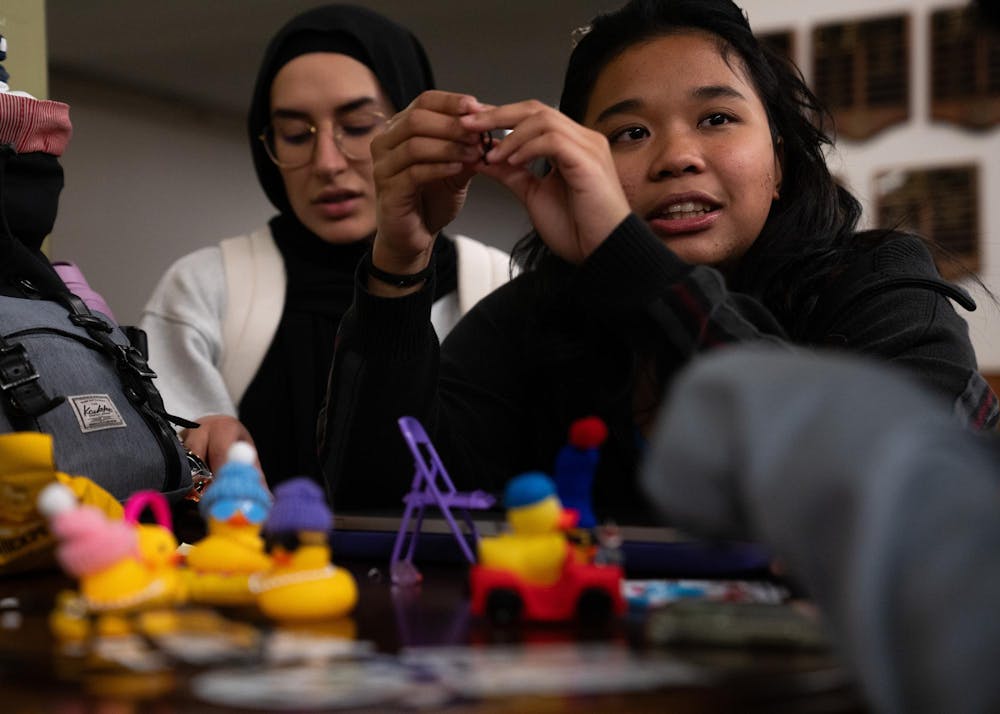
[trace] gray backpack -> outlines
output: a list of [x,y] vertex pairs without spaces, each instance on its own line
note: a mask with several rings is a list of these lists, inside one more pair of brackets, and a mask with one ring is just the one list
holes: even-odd
[[0,433],[15,431],[40,431],[52,435],[57,469],[70,474],[88,476],[121,501],[137,490],[153,489],[179,500],[192,488],[192,470],[188,457],[170,422],[189,427],[195,425],[167,414],[152,381],[154,377],[141,350],[134,346],[120,327],[99,313],[91,313],[78,297],[67,292],[54,300],[0,296]]

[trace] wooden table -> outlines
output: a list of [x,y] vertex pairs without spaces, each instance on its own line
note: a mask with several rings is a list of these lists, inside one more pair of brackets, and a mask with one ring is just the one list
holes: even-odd
[[[44,572],[0,579],[0,708],[4,713],[53,712],[60,714],[153,712],[157,714],[237,711],[198,699],[190,687],[193,678],[204,672],[204,668],[178,664],[167,670],[145,673],[92,667],[85,658],[60,655],[46,622],[57,592],[74,584],[56,572]],[[432,709],[450,712],[622,712],[770,712],[865,712],[846,674],[828,654],[685,648],[669,651],[670,656],[710,673],[709,681],[694,685],[660,687],[653,691],[627,692],[589,696],[521,695],[452,702]],[[574,648],[600,642],[644,657],[663,656],[663,649],[650,650],[643,642],[641,617],[633,617],[599,628],[522,626],[511,630],[498,630],[469,617],[464,570],[444,565],[423,568],[425,579],[419,588],[403,591],[390,587],[384,563],[357,562],[344,564],[356,574],[362,596],[351,620],[358,639],[372,642],[379,652],[393,655],[408,647],[432,645],[485,645],[499,643],[563,643]],[[270,626],[255,616],[237,612],[237,618],[264,627]]]

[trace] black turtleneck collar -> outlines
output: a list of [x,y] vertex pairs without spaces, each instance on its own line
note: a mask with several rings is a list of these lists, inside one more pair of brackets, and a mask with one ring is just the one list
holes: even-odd
[[[287,297],[293,307],[340,316],[346,309],[353,297],[353,278],[357,264],[371,248],[371,237],[350,243],[341,244],[324,241],[313,233],[292,215],[282,214],[272,217],[269,226],[286,265],[288,291]],[[457,254],[452,240],[441,233],[435,242],[434,257],[436,268],[435,300],[457,289]]]
[[323,271],[333,270],[337,272],[352,273],[358,261],[370,249],[371,237],[349,243],[332,243],[321,239],[304,226],[293,214],[279,214],[268,222],[276,243],[283,256],[294,261],[310,264]]

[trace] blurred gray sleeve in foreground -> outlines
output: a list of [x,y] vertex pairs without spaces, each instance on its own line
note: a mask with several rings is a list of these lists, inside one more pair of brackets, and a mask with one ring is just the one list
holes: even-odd
[[665,400],[641,477],[646,493],[672,524],[700,535],[752,540],[768,545],[817,601],[848,664],[852,666],[878,712],[1000,712],[1000,615],[1000,492],[1000,456],[994,435],[969,433],[955,419],[948,406],[889,368],[842,356],[793,353],[756,347],[734,347],[696,361],[678,378]]

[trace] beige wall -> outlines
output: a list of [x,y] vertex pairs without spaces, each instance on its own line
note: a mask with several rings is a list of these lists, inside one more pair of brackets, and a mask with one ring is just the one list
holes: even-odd
[[11,76],[11,88],[27,92],[38,98],[48,98],[45,28],[45,7],[44,0],[4,0],[0,6],[0,34],[7,38],[9,58],[3,64]]

